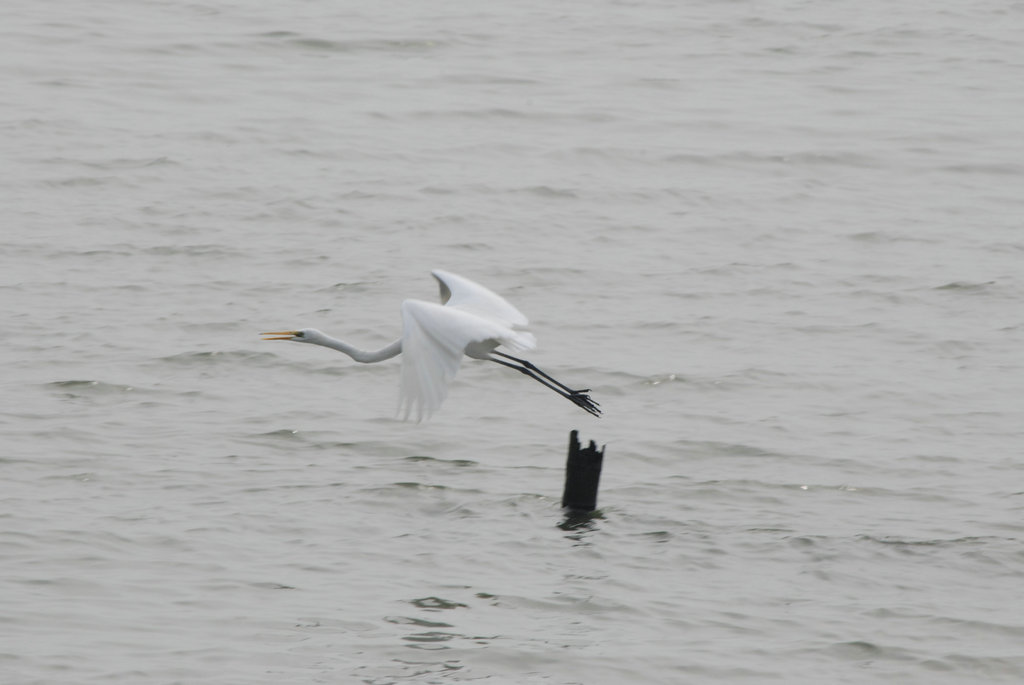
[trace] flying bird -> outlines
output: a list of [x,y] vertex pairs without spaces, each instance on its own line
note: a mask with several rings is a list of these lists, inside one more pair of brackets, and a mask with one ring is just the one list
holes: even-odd
[[405,300],[401,306],[403,324],[401,338],[376,351],[364,351],[313,328],[263,333],[264,340],[287,340],[324,346],[344,353],[359,363],[376,363],[402,354],[399,412],[406,421],[414,414],[418,422],[431,416],[442,404],[464,356],[493,362],[520,371],[595,416],[601,416],[600,405],[589,397],[590,389],[574,390],[556,380],[526,360],[498,350],[499,346],[518,354],[536,348],[536,338],[523,328],[528,324],[527,318],[504,298],[471,280],[443,270],[435,270],[431,273],[440,285],[441,304],[412,299]]

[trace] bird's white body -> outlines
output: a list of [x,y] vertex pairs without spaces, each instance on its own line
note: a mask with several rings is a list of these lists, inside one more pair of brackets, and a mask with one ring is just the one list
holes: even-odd
[[527,318],[502,297],[468,279],[440,270],[431,273],[441,285],[442,304],[411,299],[403,302],[401,307],[403,324],[401,343],[402,361],[399,412],[406,420],[413,414],[418,421],[428,417],[440,407],[447,395],[448,388],[455,376],[464,355],[479,359],[490,359],[490,354],[501,345],[518,353],[536,347],[536,338],[521,328],[528,324]]

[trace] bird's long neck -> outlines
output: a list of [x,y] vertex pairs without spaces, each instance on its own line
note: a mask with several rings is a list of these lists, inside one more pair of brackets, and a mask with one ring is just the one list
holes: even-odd
[[401,353],[401,338],[395,341],[385,347],[375,351],[368,351],[357,348],[345,342],[321,333],[320,339],[311,342],[345,353],[354,360],[361,363],[372,363],[382,361],[396,356]]

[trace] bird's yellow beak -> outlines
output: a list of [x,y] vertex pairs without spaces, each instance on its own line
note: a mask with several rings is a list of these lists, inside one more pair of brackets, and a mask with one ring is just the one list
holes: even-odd
[[298,331],[280,331],[276,332],[270,332],[260,333],[260,335],[270,337],[264,337],[263,340],[292,340],[296,335]]

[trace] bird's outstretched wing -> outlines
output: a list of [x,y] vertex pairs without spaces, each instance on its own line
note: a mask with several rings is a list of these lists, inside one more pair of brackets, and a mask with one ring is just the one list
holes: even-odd
[[430,416],[442,404],[467,349],[492,349],[500,344],[516,349],[527,349],[533,345],[533,336],[463,310],[417,300],[406,300],[401,306],[403,323],[401,379],[399,413],[406,420],[413,414],[418,422]]
[[435,270],[431,273],[438,281],[440,285],[442,303],[451,308],[459,309],[509,327],[525,327],[528,323],[528,318],[501,296],[482,286],[468,279],[443,270]]

